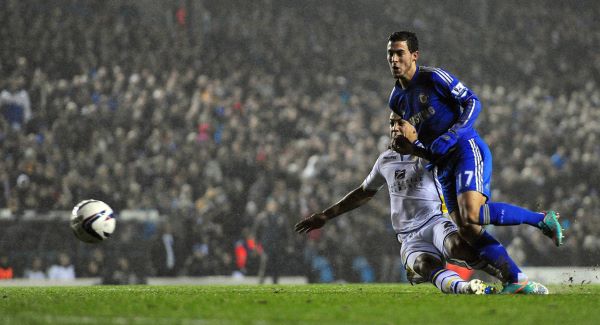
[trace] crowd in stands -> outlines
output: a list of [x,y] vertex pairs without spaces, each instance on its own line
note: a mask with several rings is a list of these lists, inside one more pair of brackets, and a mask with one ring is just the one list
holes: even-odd
[[[592,1],[546,5],[541,1],[445,1],[433,5],[429,2],[339,1],[194,1],[179,5],[62,0],[39,3],[5,0],[0,15],[0,184],[0,209],[10,210],[17,218],[0,221],[0,251],[2,267],[13,265],[16,277],[43,277],[102,276],[105,283],[144,283],[146,276],[238,274],[272,276],[276,280],[281,274],[306,275],[313,281],[399,281],[405,279],[399,259],[399,248],[390,224],[387,193],[379,193],[371,203],[303,237],[292,233],[293,223],[332,204],[363,181],[379,153],[389,144],[387,96],[393,84],[385,59],[387,36],[395,30],[410,29],[420,37],[421,64],[444,67],[476,92],[484,105],[476,127],[489,144],[494,156],[493,199],[537,209],[558,209],[567,230],[566,245],[558,250],[533,226],[499,227],[491,229],[523,266],[594,265],[600,256],[599,188],[600,178],[600,63],[594,46],[600,43],[600,30],[594,28],[600,5]],[[118,212],[127,209],[157,209],[163,217],[162,222],[118,222],[115,238],[94,247],[77,242],[69,232],[67,220],[24,219],[25,211],[70,210],[78,201],[90,198],[104,200]]]

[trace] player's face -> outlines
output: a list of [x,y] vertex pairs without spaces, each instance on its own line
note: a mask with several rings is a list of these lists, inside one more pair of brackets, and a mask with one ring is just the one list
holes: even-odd
[[406,41],[397,41],[393,42],[389,41],[387,48],[387,58],[393,77],[396,79],[411,80],[416,68],[416,62],[418,58],[418,51],[412,52],[409,51]]
[[403,120],[400,116],[393,112],[392,112],[390,116],[390,135],[392,139],[399,135],[406,137],[411,143],[417,140],[417,134],[416,130],[413,125],[411,125],[409,121]]
[[402,130],[402,123],[403,121],[401,117],[395,113],[391,113],[390,118],[390,134],[391,138],[393,138],[399,135],[403,135]]

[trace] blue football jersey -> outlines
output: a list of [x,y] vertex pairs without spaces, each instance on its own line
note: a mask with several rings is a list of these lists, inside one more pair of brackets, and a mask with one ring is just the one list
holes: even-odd
[[389,99],[389,107],[397,114],[414,125],[418,133],[419,140],[428,148],[434,140],[451,129],[457,133],[461,139],[471,138],[477,136],[473,124],[481,109],[481,105],[476,95],[456,78],[443,69],[423,66],[417,66],[416,72],[406,90],[397,81]]

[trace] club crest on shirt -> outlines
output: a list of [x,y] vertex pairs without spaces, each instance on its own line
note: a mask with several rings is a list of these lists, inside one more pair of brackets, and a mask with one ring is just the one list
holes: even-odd
[[402,170],[396,170],[395,173],[395,179],[398,180],[404,179],[406,175],[406,170],[404,169]]
[[424,105],[427,104],[428,100],[428,96],[424,93],[420,93],[419,95],[419,99],[420,103]]

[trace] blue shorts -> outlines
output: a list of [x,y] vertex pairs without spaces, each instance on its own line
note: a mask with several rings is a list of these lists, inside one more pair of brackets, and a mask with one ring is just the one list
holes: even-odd
[[438,178],[442,187],[446,205],[449,213],[458,209],[457,196],[462,193],[468,191],[476,191],[483,194],[489,201],[491,198],[491,191],[490,186],[492,171],[492,155],[486,143],[478,136],[472,138],[459,140],[452,155],[444,162],[438,165]]

